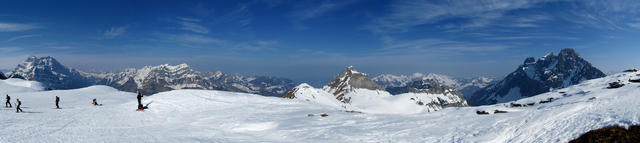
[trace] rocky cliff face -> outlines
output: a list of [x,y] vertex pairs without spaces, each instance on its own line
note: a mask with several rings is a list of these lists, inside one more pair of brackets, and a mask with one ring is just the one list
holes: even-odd
[[502,80],[478,91],[473,94],[469,101],[471,105],[483,105],[499,103],[511,101],[547,92],[553,89],[558,89],[577,84],[585,80],[600,78],[606,76],[603,72],[594,67],[588,62],[582,58],[572,49],[562,49],[558,55],[550,53],[536,61],[533,57],[527,58],[521,66]]

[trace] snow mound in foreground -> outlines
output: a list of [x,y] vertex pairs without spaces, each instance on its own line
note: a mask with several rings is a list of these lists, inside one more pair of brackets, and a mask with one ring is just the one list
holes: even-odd
[[44,89],[44,86],[40,83],[36,81],[31,81],[20,79],[14,78],[10,78],[5,80],[0,80],[0,88],[1,86],[3,90],[6,90],[2,92],[23,92],[36,91],[40,91]]

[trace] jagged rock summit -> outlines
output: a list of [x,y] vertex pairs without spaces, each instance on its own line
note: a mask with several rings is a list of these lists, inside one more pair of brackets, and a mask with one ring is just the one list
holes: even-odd
[[372,81],[370,77],[367,74],[356,71],[353,66],[350,66],[333,78],[328,85],[324,87],[324,90],[335,95],[337,99],[343,102],[348,103],[350,99],[344,98],[344,94],[348,92],[352,91],[356,89],[381,90],[385,90],[383,86],[379,85]]
[[574,85],[586,80],[604,77],[606,76],[602,71],[592,66],[589,62],[585,60],[573,49],[562,49],[559,54],[550,53],[540,58],[536,61],[533,57],[526,58],[523,64],[519,66],[516,70],[499,82],[490,85],[476,92],[468,100],[471,105],[484,105],[507,102],[544,93],[554,89],[559,89]]

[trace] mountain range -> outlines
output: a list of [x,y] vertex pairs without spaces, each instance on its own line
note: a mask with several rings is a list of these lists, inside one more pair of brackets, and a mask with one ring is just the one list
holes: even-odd
[[573,49],[568,48],[561,50],[559,54],[550,53],[542,57],[537,60],[532,57],[526,58],[523,64],[518,67],[515,71],[509,74],[503,79],[477,91],[469,99],[470,105],[486,105],[511,101],[532,96],[577,84],[583,81],[593,79],[604,77],[606,76],[602,71],[592,66],[589,62],[585,60]]
[[219,71],[202,73],[193,69],[186,64],[182,64],[173,66],[167,64],[155,66],[146,66],[140,69],[127,69],[122,72],[112,73],[88,73],[69,68],[63,65],[52,57],[37,57],[33,56],[28,58],[25,62],[18,65],[9,77],[12,78],[20,78],[38,81],[44,84],[47,88],[54,89],[72,89],[90,86],[91,85],[105,85],[113,87],[123,91],[136,92],[138,91],[144,94],[150,94],[177,89],[204,89],[230,91],[258,94],[266,96],[283,96],[287,91],[295,86],[294,82],[288,79],[275,77],[259,76],[246,76],[238,74],[225,74]]
[[[138,92],[149,94],[178,89],[199,89],[218,90],[258,94],[266,96],[273,96],[293,98],[306,95],[314,96],[321,95],[339,102],[330,104],[353,105],[378,97],[382,100],[406,97],[417,104],[433,106],[427,110],[436,110],[450,106],[485,105],[511,101],[574,85],[586,80],[604,77],[604,73],[593,66],[585,60],[573,49],[562,49],[558,55],[550,53],[538,59],[531,57],[527,58],[516,70],[501,80],[486,77],[466,78],[453,78],[445,75],[416,73],[409,76],[384,74],[371,78],[367,74],[356,71],[351,65],[337,75],[326,85],[319,89],[314,88],[307,84],[301,84],[297,87],[295,82],[285,78],[262,76],[248,76],[237,74],[226,74],[219,71],[215,72],[200,72],[193,69],[186,64],[149,66],[138,69],[131,68],[121,72],[107,73],[91,73],[79,71],[65,66],[52,57],[30,57],[6,75],[0,73],[0,79],[7,78],[19,78],[41,82],[46,87],[50,89],[72,89],[85,87],[93,85],[107,85],[123,91]],[[357,98],[361,101],[352,101]]]
[[406,86],[411,83],[417,81],[426,80],[430,80],[434,82],[454,88],[461,92],[461,94],[467,98],[473,94],[476,91],[489,85],[490,83],[495,82],[495,78],[481,76],[473,78],[456,78],[445,75],[430,73],[426,74],[420,73],[415,73],[409,76],[403,75],[382,74],[372,78],[373,81],[387,88],[392,88]]

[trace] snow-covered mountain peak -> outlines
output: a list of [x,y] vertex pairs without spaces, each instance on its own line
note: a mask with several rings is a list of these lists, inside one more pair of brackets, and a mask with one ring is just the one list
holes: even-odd
[[552,53],[548,54],[536,61],[531,58],[526,59],[523,65],[521,65],[513,72],[499,82],[487,87],[473,94],[470,103],[474,105],[479,105],[499,103],[531,96],[547,92],[552,89],[564,88],[581,82],[585,80],[598,78],[606,76],[603,72],[594,67],[587,61],[583,59],[572,49],[562,49],[557,57]]
[[56,89],[69,89],[76,88],[85,87],[90,85],[88,80],[77,71],[73,69],[65,67],[64,65],[60,64],[57,60],[50,56],[42,57],[30,56],[22,63],[17,66],[12,73],[11,78],[21,78],[29,80],[44,81],[48,81],[44,83],[46,87]]

